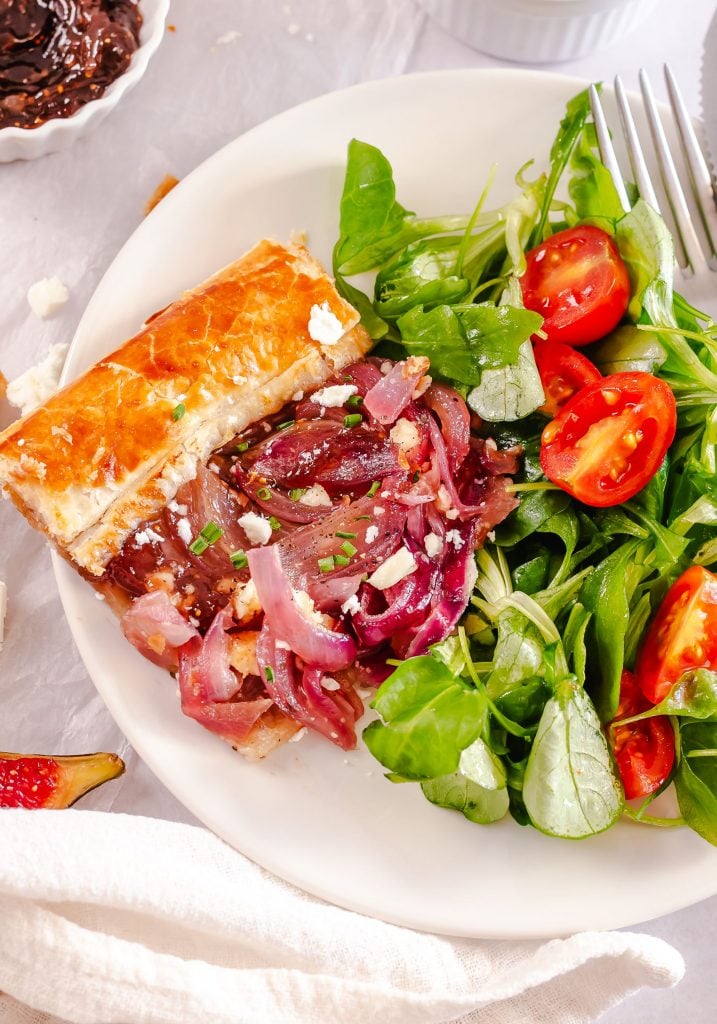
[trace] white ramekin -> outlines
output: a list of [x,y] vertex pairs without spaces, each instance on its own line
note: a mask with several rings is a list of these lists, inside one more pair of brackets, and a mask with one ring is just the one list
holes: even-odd
[[115,108],[122,98],[142,77],[150,59],[161,43],[170,0],[139,0],[143,21],[140,33],[140,45],[133,55],[126,71],[110,85],[102,96],[89,102],[69,118],[52,118],[33,130],[12,127],[0,129],[0,163],[33,159],[68,148],[75,140],[91,131]]
[[659,0],[416,0],[438,24],[476,49],[503,59],[528,63],[558,62],[578,58],[607,45],[632,31],[656,5]]

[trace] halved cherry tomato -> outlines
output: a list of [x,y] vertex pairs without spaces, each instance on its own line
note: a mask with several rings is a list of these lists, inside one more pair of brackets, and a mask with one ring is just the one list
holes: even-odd
[[544,317],[542,328],[550,341],[576,346],[586,345],[605,336],[618,324],[625,312],[629,301],[630,287],[628,272],[613,239],[605,232],[595,226],[583,225],[558,232],[526,254],[527,268],[521,280],[524,305]]
[[640,650],[636,667],[636,672],[642,691],[650,702],[658,703],[666,696],[672,686],[686,670],[700,668],[717,669],[717,576],[700,566],[692,566],[681,575],[667,593],[650,627]]
[[610,375],[580,390],[544,429],[542,434],[540,460],[544,475],[578,500],[595,507],[608,507],[627,501],[646,485],[658,469],[674,437],[676,426],[676,405],[673,393],[665,382],[648,373],[635,371]]
[[[608,729],[608,734],[627,799],[643,798],[658,790],[668,777],[673,767],[675,755],[675,742],[673,730],[667,715]],[[615,717],[615,721],[635,715],[649,709],[650,705],[642,693],[633,674],[625,669],[622,674],[620,690],[620,703]]]
[[603,376],[594,364],[585,356],[569,346],[548,341],[535,344],[534,355],[546,398],[545,403],[540,407],[540,411],[552,418],[556,415],[566,402],[585,386],[600,380]]

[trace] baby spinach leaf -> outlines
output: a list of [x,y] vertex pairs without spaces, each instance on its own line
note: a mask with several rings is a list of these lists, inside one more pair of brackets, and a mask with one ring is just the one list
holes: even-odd
[[641,330],[631,325],[622,325],[589,350],[591,359],[605,375],[619,372],[638,371],[655,373],[668,357],[656,334]]
[[398,320],[403,346],[410,352],[430,357],[432,370],[441,377],[457,380],[466,385],[480,384],[485,371],[519,362],[521,346],[542,321],[537,314],[507,306],[494,306],[489,304],[452,307],[442,305],[428,311],[418,307],[412,309]]
[[337,290],[360,314],[362,324],[372,339],[377,340],[385,337],[389,330],[388,325],[375,311],[373,306],[367,295],[351,284],[347,282],[334,264],[334,274]]
[[493,669],[486,681],[486,693],[511,720],[524,724],[534,721],[536,709],[543,704],[549,693],[542,679],[544,641],[536,627],[520,612],[511,608],[500,613],[497,619],[498,638],[493,656]]
[[545,397],[541,381],[537,369],[530,340],[526,340],[519,346],[517,362],[493,369],[487,369],[482,376],[480,383],[468,394],[467,401],[469,405],[480,417],[488,422],[510,422],[521,419],[531,414],[543,404]]
[[587,646],[590,663],[595,673],[593,696],[598,713],[603,721],[610,721],[614,716],[618,705],[620,682],[624,661],[624,640],[630,617],[630,601],[636,582],[634,578],[634,561],[639,542],[631,541],[625,543],[600,563],[582,586],[580,600],[593,617],[587,631]]
[[479,824],[488,824],[503,818],[508,811],[509,799],[506,783],[506,772],[500,761],[490,750],[482,739],[478,739],[461,753],[458,773],[422,782],[422,791],[428,800],[437,805],[458,810],[468,819]]
[[594,124],[585,124],[573,150],[570,162],[571,175],[568,188],[580,221],[589,220],[612,233],[615,223],[623,216],[624,212],[610,173],[596,155],[597,142]]
[[479,736],[485,724],[487,704],[484,694],[454,676],[445,664],[428,655],[405,660],[380,687],[371,705],[379,714],[385,724],[377,721],[370,724],[363,734],[367,747],[376,758],[391,771],[407,779],[422,780],[454,773],[458,766],[461,751]]
[[701,668],[684,673],[661,702],[643,713],[621,721],[633,722],[663,715],[669,715],[700,720],[717,717],[717,672]]
[[[675,777],[675,788],[681,813],[688,825],[713,845],[717,845],[717,757],[714,752],[717,747],[717,721],[695,722],[686,721],[680,727],[681,760]],[[708,756],[698,756],[703,750]]]
[[624,802],[622,787],[615,774],[612,759],[594,707],[584,691],[569,677],[557,684],[555,695],[546,704],[528,760],[524,778],[523,801],[534,827],[550,835],[576,839],[596,834],[610,827],[621,814]]
[[453,237],[443,237],[413,242],[385,265],[378,274],[375,283],[375,308],[384,319],[395,319],[417,306],[428,310],[439,305],[452,305],[468,297],[471,287],[469,280],[455,273],[460,241]]
[[379,149],[354,138],[349,144],[344,185],[340,206],[340,236],[334,251],[334,265],[345,277],[371,270],[379,266],[410,242],[430,234],[465,229],[468,217],[444,217],[421,221],[397,201],[392,169],[388,160]]
[[567,494],[557,491],[536,491],[526,493],[519,506],[503,524],[496,530],[496,543],[505,548],[513,547],[521,541],[534,533],[544,533],[556,535],[563,542],[565,553],[562,562],[555,575],[554,581],[560,581],[569,570],[570,562],[580,535],[578,519],[572,508],[571,500]]

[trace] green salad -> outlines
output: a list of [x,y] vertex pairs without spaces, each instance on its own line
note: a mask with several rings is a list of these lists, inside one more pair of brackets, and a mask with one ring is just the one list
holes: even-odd
[[[399,204],[389,158],[367,142],[353,140],[349,148],[333,269],[339,290],[359,311],[379,354],[394,359],[428,356],[431,376],[456,388],[472,411],[472,428],[502,449],[520,452],[520,469],[511,487],[519,503],[478,552],[475,589],[457,631],[425,655],[398,662],[371,702],[379,717],[364,730],[364,740],[393,783],[417,783],[428,800],[483,825],[510,816],[549,835],[578,839],[605,831],[623,815],[654,826],[686,825],[717,844],[717,578],[710,570],[717,557],[717,325],[672,290],[675,265],[672,236],[660,216],[633,192],[631,212],[624,211],[598,152],[586,92],[570,100],[543,174],[527,163],[516,175],[516,197],[500,209],[490,209],[490,180],[470,214],[421,218]],[[666,819],[651,813],[651,801],[673,782],[680,814]],[[356,277],[375,273],[372,295],[360,290]]]

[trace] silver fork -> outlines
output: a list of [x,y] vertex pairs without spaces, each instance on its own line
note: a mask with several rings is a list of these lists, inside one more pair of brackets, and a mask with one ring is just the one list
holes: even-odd
[[[639,77],[643,105],[661,182],[673,223],[677,262],[687,286],[682,288],[714,307],[717,301],[717,195],[700,143],[671,70],[665,65],[665,74],[672,113],[677,130],[677,148],[681,151],[678,159],[691,186],[692,204],[688,201],[647,74],[641,69]],[[662,212],[628,98],[619,75],[615,80],[615,96],[623,135],[636,187],[641,198],[658,211]],[[612,178],[625,211],[631,208],[623,174],[614,148],[602,103],[595,87],[590,86],[590,96],[600,155]]]

